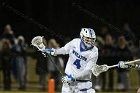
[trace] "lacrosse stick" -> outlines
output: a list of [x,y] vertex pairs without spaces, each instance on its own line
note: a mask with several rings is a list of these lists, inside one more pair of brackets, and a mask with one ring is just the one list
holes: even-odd
[[[43,43],[43,36],[37,36],[33,38],[31,42],[31,45],[35,46],[39,51],[41,51],[45,49],[45,45]],[[53,60],[50,54],[47,54],[51,61],[56,67],[59,72],[59,73],[63,75],[62,71],[60,69]],[[43,57],[46,57],[46,54],[45,53],[41,53],[45,56]]]
[[[136,59],[138,60],[129,61],[125,62],[125,65],[127,65],[139,62],[140,60],[140,59]],[[118,64],[110,66],[108,66],[108,69],[110,69],[118,66]]]
[[[107,71],[109,69],[113,68],[118,67],[118,64],[110,66],[104,65],[96,65],[91,69],[93,74],[96,76],[97,76],[101,73]],[[130,64],[132,64],[140,61],[140,59],[135,60],[126,62],[125,61],[125,65]]]
[[31,45],[35,46],[40,52],[42,50],[45,49],[45,45],[43,43],[43,36],[37,36],[33,38],[31,42]]

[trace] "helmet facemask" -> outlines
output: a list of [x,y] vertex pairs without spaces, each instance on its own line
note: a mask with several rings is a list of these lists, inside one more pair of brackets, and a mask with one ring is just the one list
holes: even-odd
[[88,48],[93,47],[96,39],[94,38],[84,37],[83,35],[82,40],[83,42]]
[[80,36],[84,46],[85,46],[86,49],[88,49],[94,46],[95,40],[96,40],[96,36],[94,30],[90,28],[82,28],[80,34]]

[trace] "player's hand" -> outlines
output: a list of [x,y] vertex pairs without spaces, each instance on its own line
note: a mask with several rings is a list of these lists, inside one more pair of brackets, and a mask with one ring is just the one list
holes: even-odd
[[119,61],[118,66],[118,68],[128,68],[128,64],[127,66],[124,61]]
[[63,76],[61,79],[62,83],[70,83],[74,81],[76,81],[76,79],[71,75],[65,75],[67,76]]
[[45,49],[41,51],[44,53],[46,53],[51,55],[55,55],[55,49],[51,48],[53,49]]

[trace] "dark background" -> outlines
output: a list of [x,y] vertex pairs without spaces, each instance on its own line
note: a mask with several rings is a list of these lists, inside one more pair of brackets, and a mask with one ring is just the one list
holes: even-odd
[[[8,23],[11,24],[14,31],[16,35],[23,35],[26,39],[27,42],[30,42],[31,38],[32,38],[37,35],[43,35],[50,38],[51,37],[55,37],[59,39],[61,41],[63,41],[63,38],[69,37],[71,38],[78,37],[81,27],[90,27],[94,29],[97,34],[101,32],[99,28],[105,24],[101,22],[95,18],[94,18],[79,10],[77,7],[73,6],[73,3],[75,3],[92,12],[92,13],[105,20],[109,23],[121,29],[123,24],[127,22],[128,23],[129,23],[131,28],[138,38],[140,36],[139,32],[140,28],[140,5],[138,1],[133,0],[2,0],[0,6],[0,34],[2,34],[4,26]],[[22,17],[15,13],[9,9],[2,6],[3,1],[5,2],[17,10],[28,16],[36,21],[50,29],[51,30],[47,30],[40,26],[40,27],[34,23],[30,22],[29,20]],[[118,32],[113,29],[110,29],[112,33],[113,33],[117,34]],[[51,33],[52,31],[53,30],[55,34]]]

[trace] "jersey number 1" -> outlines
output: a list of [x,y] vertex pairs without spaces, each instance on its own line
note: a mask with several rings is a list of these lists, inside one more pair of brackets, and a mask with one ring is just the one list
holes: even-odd
[[81,65],[80,64],[80,60],[78,59],[77,58],[73,64],[76,65],[77,69],[80,69]]

